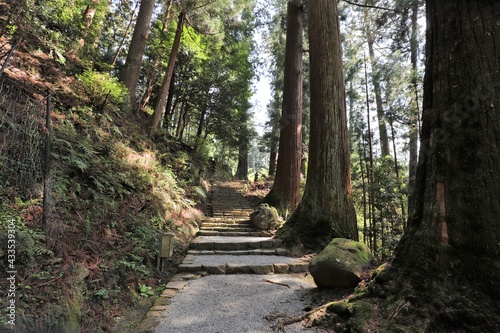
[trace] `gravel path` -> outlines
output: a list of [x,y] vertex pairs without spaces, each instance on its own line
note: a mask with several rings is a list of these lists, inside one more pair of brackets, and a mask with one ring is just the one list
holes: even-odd
[[[161,323],[156,328],[155,333],[255,333],[274,332],[271,328],[276,322],[269,322],[264,317],[275,312],[283,313],[292,316],[302,315],[307,304],[306,294],[315,287],[299,275],[210,275],[199,279],[189,281],[189,285],[177,293],[166,311],[167,317],[161,319]],[[318,329],[305,329],[299,322],[285,327],[286,333],[309,332],[325,332]],[[268,280],[286,285],[281,285],[263,281]]]
[[[234,218],[244,219],[236,227],[253,228],[247,216],[252,210],[242,194],[244,184],[240,182],[216,182],[213,187],[212,196],[212,209],[214,217],[209,217],[201,223],[201,231],[207,232],[216,225],[220,228],[220,234],[212,236],[199,236],[192,240],[190,246],[191,251],[197,251],[186,256],[180,268],[186,273],[198,273],[204,270],[210,273],[209,267],[220,265],[233,265],[248,266],[250,271],[260,273],[277,271],[275,265],[280,264],[286,266],[285,271],[282,266],[280,270],[283,274],[247,274],[209,275],[188,280],[182,279],[168,282],[166,298],[172,297],[168,306],[152,307],[150,319],[155,319],[154,333],[257,333],[280,332],[293,333],[312,332],[326,332],[317,328],[311,329],[304,328],[301,323],[290,324],[282,330],[273,330],[272,326],[277,324],[277,320],[269,321],[264,317],[271,315],[281,314],[285,316],[294,317],[303,315],[307,306],[311,305],[310,296],[315,288],[314,283],[304,278],[304,274],[284,274],[288,272],[299,272],[307,263],[298,258],[273,255],[264,255],[265,251],[278,250],[286,250],[279,247],[281,243],[268,237],[233,236],[235,224],[228,222]],[[262,251],[261,255],[245,254],[240,253],[254,251]],[[209,251],[226,253],[214,254],[204,253]],[[246,212],[235,207],[246,208]]]

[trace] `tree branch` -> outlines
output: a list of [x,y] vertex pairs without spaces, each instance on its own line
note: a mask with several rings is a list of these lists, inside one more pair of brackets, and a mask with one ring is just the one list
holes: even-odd
[[205,7],[214,3],[218,1],[214,0],[212,1],[210,1],[204,4],[202,4],[194,8],[193,7],[193,11],[198,9],[201,8]]
[[389,11],[397,13],[399,13],[399,10],[391,8],[378,6],[374,5],[362,4],[358,3],[348,0],[341,0],[349,4],[360,7],[366,8],[370,8],[382,10]]

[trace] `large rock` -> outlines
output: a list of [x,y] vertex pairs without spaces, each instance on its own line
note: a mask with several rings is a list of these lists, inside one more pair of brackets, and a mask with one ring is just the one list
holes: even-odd
[[250,216],[250,220],[253,225],[257,228],[263,230],[274,230],[278,228],[282,223],[282,221],[277,211],[274,207],[271,207],[267,204],[261,204]]
[[335,238],[330,243],[321,253],[312,260],[309,266],[309,270],[314,279],[314,281],[318,287],[331,287],[344,288],[355,287],[361,280],[361,275],[363,266],[367,265],[370,259],[370,250],[364,243],[342,238]]

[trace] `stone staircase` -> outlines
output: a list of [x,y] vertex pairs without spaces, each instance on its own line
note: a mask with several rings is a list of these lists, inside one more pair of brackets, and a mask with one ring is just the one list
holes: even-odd
[[235,181],[231,182],[215,182],[210,193],[211,204],[209,204],[208,211],[213,215],[204,219],[197,235],[191,242],[189,251],[183,262],[178,268],[180,272],[207,272],[211,274],[281,274],[307,272],[308,267],[308,261],[298,258],[287,257],[288,251],[281,247],[281,241],[273,238],[270,232],[255,229],[250,223],[249,216],[253,210],[250,203],[243,195],[244,183]]

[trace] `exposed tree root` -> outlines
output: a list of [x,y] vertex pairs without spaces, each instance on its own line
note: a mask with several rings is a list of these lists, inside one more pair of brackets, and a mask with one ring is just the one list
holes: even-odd
[[273,332],[281,332],[286,333],[285,327],[287,326],[307,319],[309,321],[313,315],[320,311],[324,311],[326,304],[321,306],[313,309],[314,310],[309,311],[302,315],[298,316],[290,316],[284,313],[274,312],[269,315],[264,317],[267,321],[277,321],[276,324],[270,327]]

